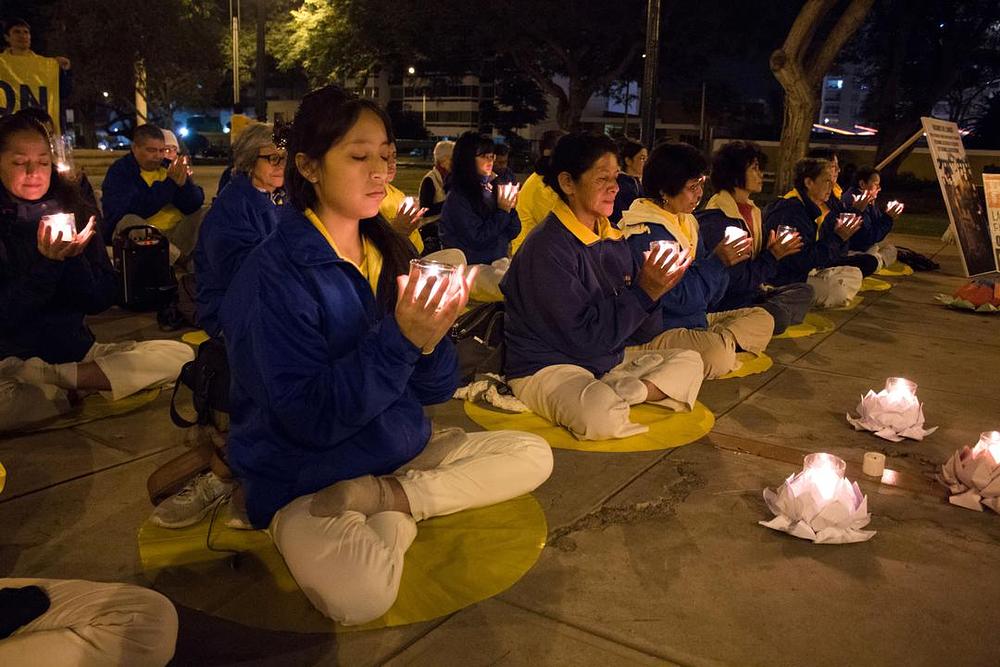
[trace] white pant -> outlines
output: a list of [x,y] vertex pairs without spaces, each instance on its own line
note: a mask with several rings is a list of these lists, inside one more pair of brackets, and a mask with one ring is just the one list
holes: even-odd
[[851,266],[838,266],[815,271],[808,276],[807,283],[813,287],[815,292],[815,306],[819,308],[834,308],[847,305],[857,294],[863,282],[863,274],[859,268]]
[[300,588],[321,613],[345,625],[362,624],[382,616],[395,603],[402,573],[405,553],[417,535],[416,521],[494,504],[531,492],[549,477],[553,466],[551,448],[543,439],[533,434],[511,431],[465,433],[458,429],[449,429],[433,435],[422,453],[394,473],[408,498],[413,516],[398,512],[382,512],[368,516],[352,510],[330,518],[310,515],[311,494],[296,499],[277,512],[268,530]]
[[704,366],[705,377],[709,379],[717,378],[737,369],[737,350],[744,350],[758,354],[764,351],[771,338],[774,328],[774,317],[763,308],[752,307],[707,314],[708,329],[689,329],[681,328],[668,330],[644,344],[629,349],[647,350],[680,349],[692,350],[701,355]]
[[552,422],[566,428],[579,440],[598,440],[627,437],[648,431],[648,427],[630,421],[630,405],[646,400],[622,393],[625,386],[620,381],[622,375],[631,375],[640,380],[647,380],[668,397],[656,404],[675,410],[690,410],[694,405],[704,377],[704,368],[700,355],[690,350],[659,350],[653,353],[627,348],[623,362],[599,379],[583,367],[567,364],[548,366],[529,376],[508,381],[514,394],[535,413]]
[[890,242],[884,240],[869,247],[865,252],[874,256],[879,260],[879,270],[897,263],[898,258],[898,249]]
[[[475,265],[478,269],[470,294],[470,300],[478,302],[496,302],[504,300],[499,284],[510,267],[510,259],[505,257],[497,260],[489,265],[480,264]],[[424,259],[455,265],[465,265],[467,261],[464,252],[456,248],[448,248],[425,255]]]
[[77,580],[23,579],[0,579],[0,588],[17,588],[34,585],[44,590],[50,599],[50,607],[46,612],[0,642],[0,664],[14,667],[22,665],[69,666],[140,666],[165,665],[173,657],[178,629],[177,614],[170,600],[155,591],[135,586],[116,583],[99,583]]
[[[169,340],[107,344],[95,343],[80,363],[95,362],[109,380],[111,391],[101,393],[112,400],[119,400],[144,389],[171,383],[176,379],[183,364],[194,358],[194,352],[188,344]],[[34,385],[0,374],[0,432],[23,428],[68,412],[71,407],[65,389],[48,384]]]

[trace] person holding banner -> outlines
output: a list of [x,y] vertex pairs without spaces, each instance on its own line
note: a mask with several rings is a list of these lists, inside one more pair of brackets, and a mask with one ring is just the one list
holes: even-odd
[[7,101],[0,109],[8,113],[34,107],[44,109],[54,119],[60,118],[60,103],[71,95],[72,84],[70,59],[62,56],[50,57],[39,56],[31,48],[31,32],[29,24],[22,19],[11,19],[4,23],[4,38],[7,45],[0,55],[0,90]]
[[62,178],[54,169],[47,130],[28,114],[22,111],[0,119],[0,326],[0,432],[30,427],[69,411],[73,400],[84,394],[101,390],[114,401],[146,388],[174,381],[182,365],[194,357],[191,347],[176,341],[154,341],[99,344],[84,321],[85,316],[101,313],[115,303],[118,282],[102,243],[92,242],[96,229],[94,213],[81,196],[76,185]]
[[138,225],[151,225],[161,230],[171,243],[175,261],[190,256],[196,245],[198,232],[203,216],[204,191],[191,178],[192,172],[187,156],[177,156],[173,161],[167,162],[165,136],[161,129],[150,123],[134,128],[131,152],[111,165],[102,184],[102,202],[105,216],[103,233],[106,242],[110,243],[116,233]]
[[346,625],[365,623],[382,615],[396,602],[406,554],[423,519],[493,504],[530,492],[548,478],[552,468],[552,450],[539,435],[508,431],[466,433],[459,429],[434,432],[422,406],[449,400],[457,385],[457,353],[447,333],[467,302],[474,272],[438,264],[439,280],[412,263],[414,247],[377,213],[385,192],[391,128],[384,110],[371,100],[359,98],[336,85],[328,85],[304,96],[292,126],[285,179],[290,199],[274,232],[247,257],[223,300],[221,315],[231,373],[231,427],[228,446],[229,461],[244,485],[248,515],[255,528],[266,528],[300,588],[321,613]]

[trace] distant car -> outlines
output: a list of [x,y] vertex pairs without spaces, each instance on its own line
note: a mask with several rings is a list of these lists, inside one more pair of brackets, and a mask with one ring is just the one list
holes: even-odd
[[201,115],[193,115],[187,118],[186,123],[176,129],[176,133],[183,142],[191,155],[200,156],[227,156],[229,147],[229,141],[226,130],[222,126],[219,118]]
[[106,134],[102,135],[98,135],[97,149],[110,151],[117,150],[128,150],[131,145],[131,141],[126,136],[115,134]]

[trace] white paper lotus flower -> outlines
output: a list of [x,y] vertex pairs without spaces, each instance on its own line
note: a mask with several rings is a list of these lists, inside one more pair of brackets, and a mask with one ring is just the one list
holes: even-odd
[[761,525],[821,544],[837,544],[867,541],[877,532],[860,530],[870,522],[871,517],[867,510],[867,498],[862,494],[858,485],[844,478],[845,464],[843,460],[829,454],[807,455],[803,470],[790,476],[776,492],[768,488],[763,491],[764,500],[776,517],[768,521],[759,521]]
[[887,440],[899,442],[906,438],[920,440],[936,431],[937,427],[924,429],[924,417],[921,404],[915,394],[917,384],[903,378],[887,378],[885,389],[877,393],[870,390],[861,400],[857,407],[858,417],[847,414],[847,420],[857,430],[868,430]]
[[1000,514],[1000,431],[983,432],[975,448],[964,447],[954,453],[942,467],[939,480],[948,487],[952,493],[949,502],[958,506],[981,512],[984,506]]

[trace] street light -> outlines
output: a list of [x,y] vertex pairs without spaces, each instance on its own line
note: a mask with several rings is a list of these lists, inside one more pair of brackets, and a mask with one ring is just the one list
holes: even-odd
[[415,75],[416,71],[415,67],[411,66],[407,70],[409,75]]
[[103,91],[102,94],[104,98],[109,98],[109,92],[107,91]]

